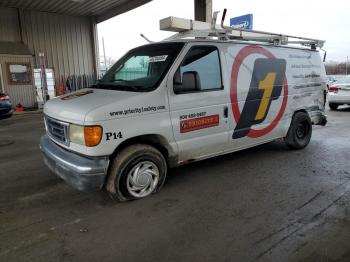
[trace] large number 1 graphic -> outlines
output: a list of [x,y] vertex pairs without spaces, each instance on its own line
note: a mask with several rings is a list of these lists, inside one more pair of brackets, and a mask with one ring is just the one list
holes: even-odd
[[266,58],[260,58],[255,60],[253,72],[247,98],[232,137],[234,139],[240,138],[246,136],[249,132],[252,126],[263,122],[266,118],[273,100],[277,100],[281,95],[286,67],[286,62],[284,59]]
[[262,99],[257,113],[255,119],[257,121],[263,119],[266,114],[273,89],[276,77],[276,73],[275,72],[272,72],[268,73],[265,79],[259,82],[258,88],[264,91]]

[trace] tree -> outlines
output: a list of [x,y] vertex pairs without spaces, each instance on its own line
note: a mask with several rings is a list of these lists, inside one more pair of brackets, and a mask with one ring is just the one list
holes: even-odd
[[[343,62],[330,61],[325,64],[326,72],[327,75],[331,75],[346,74],[346,64],[347,63]],[[350,66],[348,63],[348,69],[350,72]]]

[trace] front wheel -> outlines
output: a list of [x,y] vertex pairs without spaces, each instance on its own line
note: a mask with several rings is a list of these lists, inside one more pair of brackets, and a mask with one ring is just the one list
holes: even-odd
[[287,135],[284,139],[286,144],[290,147],[294,149],[301,149],[306,147],[309,143],[311,139],[312,133],[312,123],[310,118],[308,114],[304,112],[298,112],[294,114],[294,115],[289,129]]
[[137,145],[132,145],[122,150],[114,159],[110,168],[106,188],[112,198],[120,201],[124,201],[143,198],[160,190],[165,181],[167,170],[167,164],[162,154],[155,148],[151,146],[142,144],[135,144]]

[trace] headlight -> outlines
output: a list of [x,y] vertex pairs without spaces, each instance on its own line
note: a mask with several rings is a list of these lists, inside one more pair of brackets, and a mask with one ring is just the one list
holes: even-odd
[[85,145],[84,134],[84,127],[82,126],[71,124],[70,123],[69,130],[69,137],[71,142],[74,143],[82,145]]
[[82,126],[71,124],[69,128],[70,137],[70,141],[77,144],[84,145],[91,147],[98,145],[100,143],[102,136],[102,127],[100,126]]

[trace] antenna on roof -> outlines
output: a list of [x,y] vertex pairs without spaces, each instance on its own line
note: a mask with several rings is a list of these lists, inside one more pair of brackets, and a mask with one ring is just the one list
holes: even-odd
[[226,7],[223,12],[223,13],[221,21],[221,26],[224,30],[225,26],[224,28],[224,22],[226,15],[227,11]]
[[153,43],[154,41],[149,40],[148,38],[141,33],[140,36],[144,39],[149,43]]

